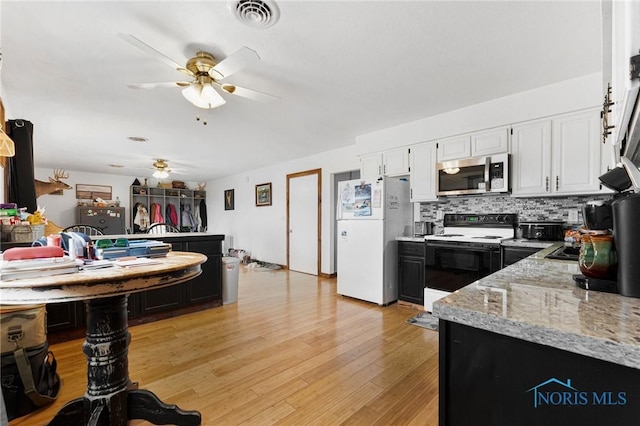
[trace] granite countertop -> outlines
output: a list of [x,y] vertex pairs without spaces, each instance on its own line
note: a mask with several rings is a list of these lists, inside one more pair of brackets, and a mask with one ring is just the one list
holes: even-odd
[[501,242],[501,246],[512,247],[522,247],[541,248],[541,249],[549,247],[558,242],[548,241],[544,241],[528,239],[520,238],[516,239],[505,240]]
[[555,243],[550,246],[485,278],[471,284],[434,303],[433,314],[442,319],[591,357],[634,368],[640,368],[640,299],[601,292],[583,290],[575,285],[571,275],[579,273],[577,261],[543,259],[561,243]]

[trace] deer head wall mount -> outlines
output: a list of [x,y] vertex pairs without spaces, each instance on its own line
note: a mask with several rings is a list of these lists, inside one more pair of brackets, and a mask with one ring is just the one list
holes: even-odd
[[69,178],[69,174],[64,172],[66,170],[58,169],[54,169],[54,177],[49,177],[49,182],[40,181],[40,180],[35,179],[36,198],[42,195],[49,194],[59,190],[72,189],[72,187],[61,180]]

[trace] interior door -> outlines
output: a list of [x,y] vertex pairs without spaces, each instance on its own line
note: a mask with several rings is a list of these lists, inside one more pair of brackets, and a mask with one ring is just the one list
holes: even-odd
[[290,270],[311,274],[318,275],[320,270],[320,178],[320,169],[287,175],[287,193],[288,251],[288,266]]

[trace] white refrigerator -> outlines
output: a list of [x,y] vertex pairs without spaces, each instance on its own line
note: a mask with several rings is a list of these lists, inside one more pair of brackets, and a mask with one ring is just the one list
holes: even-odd
[[397,300],[398,289],[397,268],[397,244],[396,237],[402,236],[411,229],[412,211],[410,200],[409,182],[405,179],[384,177],[354,180],[340,182],[338,188],[337,229],[338,233],[337,252],[337,293],[343,295],[375,303],[385,305]]

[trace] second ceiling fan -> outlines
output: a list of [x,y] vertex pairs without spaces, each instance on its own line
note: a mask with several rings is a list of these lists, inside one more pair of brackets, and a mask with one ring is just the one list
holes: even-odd
[[243,47],[218,63],[213,54],[203,51],[198,51],[195,56],[189,59],[184,67],[131,34],[118,33],[118,37],[147,53],[166,63],[175,69],[191,77],[191,81],[182,81],[158,83],[131,84],[127,86],[135,89],[149,89],[161,87],[183,87],[182,94],[190,102],[197,107],[207,109],[219,107],[226,102],[214,86],[218,87],[225,92],[258,101],[269,101],[279,99],[276,96],[230,84],[225,84],[220,81],[245,67],[260,61],[258,54],[248,47]]

